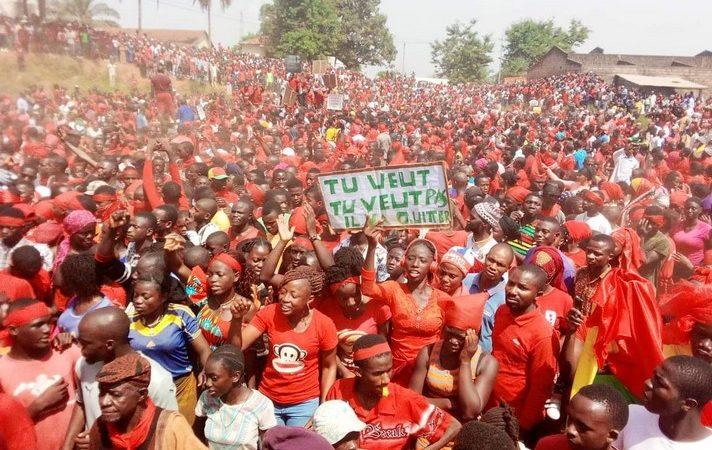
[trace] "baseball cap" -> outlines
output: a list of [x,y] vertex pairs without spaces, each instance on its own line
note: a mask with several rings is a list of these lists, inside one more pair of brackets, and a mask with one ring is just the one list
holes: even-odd
[[365,423],[358,419],[355,413],[348,403],[341,400],[331,400],[321,404],[315,411],[312,421],[314,431],[321,435],[332,445],[338,442],[351,432],[360,432],[366,427]]
[[224,169],[219,167],[214,167],[209,169],[208,174],[208,178],[212,180],[213,179],[221,180],[224,179],[228,178],[228,177]]

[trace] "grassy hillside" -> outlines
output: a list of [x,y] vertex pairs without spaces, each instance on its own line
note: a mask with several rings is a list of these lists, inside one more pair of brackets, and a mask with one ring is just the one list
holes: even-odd
[[[15,52],[0,52],[0,94],[15,94],[33,85],[50,88],[56,84],[68,88],[73,88],[76,84],[83,90],[95,89],[105,92],[110,92],[107,65],[106,59],[97,61],[58,55],[41,55],[31,54],[26,57],[26,69],[21,73],[18,68]],[[128,94],[134,86],[141,92],[147,92],[150,88],[148,79],[141,78],[139,70],[136,66],[129,64],[119,64],[117,68],[117,90]],[[179,93],[196,93],[211,92],[219,88],[214,88],[190,81],[174,81],[174,86]]]

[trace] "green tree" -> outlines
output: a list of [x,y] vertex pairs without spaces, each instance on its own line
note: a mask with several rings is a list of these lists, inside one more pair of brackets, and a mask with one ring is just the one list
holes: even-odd
[[[211,13],[213,0],[194,0],[193,3],[197,3],[200,5],[201,9],[207,12],[208,24],[208,29],[207,31],[209,40],[212,44],[212,17]],[[220,6],[223,11],[231,5],[232,0],[219,0]]]
[[279,57],[290,54],[295,54],[310,60],[335,54],[341,39],[341,26],[337,12],[336,0],[274,0],[273,3],[268,3],[262,6],[260,13],[261,17],[261,31],[267,40],[267,51],[270,56]]
[[481,36],[474,30],[477,20],[473,20],[466,24],[456,23],[447,27],[446,38],[442,41],[436,41],[431,44],[431,61],[436,67],[436,72],[439,77],[444,77],[453,83],[459,83],[484,80],[487,76],[487,65],[492,62],[491,53],[493,49],[493,44],[489,35]]
[[338,0],[338,10],[341,26],[341,40],[334,54],[347,68],[358,69],[364,65],[377,65],[393,61],[397,55],[392,35],[386,27],[386,16],[379,12],[380,0]]
[[537,21],[530,19],[526,19],[509,26],[505,33],[505,42],[504,55],[502,63],[502,75],[507,76],[523,75],[531,64],[546,53],[553,47],[557,46],[567,52],[586,41],[590,30],[577,20],[572,20],[567,29],[556,26],[551,19],[544,21]]
[[63,0],[58,6],[58,16],[65,20],[76,21],[88,26],[104,26],[119,27],[118,21],[120,18],[120,13],[104,2],[91,0]]

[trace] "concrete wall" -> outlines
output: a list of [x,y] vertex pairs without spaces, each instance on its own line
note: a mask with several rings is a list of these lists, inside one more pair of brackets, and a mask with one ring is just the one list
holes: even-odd
[[581,70],[586,72],[590,71],[594,72],[603,78],[606,82],[613,82],[613,79],[616,74],[630,74],[652,76],[672,76],[679,77],[707,86],[702,92],[706,94],[712,93],[712,69],[706,69],[676,66],[674,67],[653,67],[631,66],[621,65],[623,66],[592,67],[583,66]]
[[565,53],[558,51],[550,51],[545,57],[531,67],[527,73],[527,79],[534,79],[547,77],[553,75],[579,71],[579,66],[576,64],[569,61]]

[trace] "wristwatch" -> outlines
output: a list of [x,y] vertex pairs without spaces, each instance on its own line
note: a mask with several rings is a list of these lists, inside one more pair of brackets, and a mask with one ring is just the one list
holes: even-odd
[[310,241],[321,241],[321,236],[317,234],[313,235],[310,235],[309,237]]

